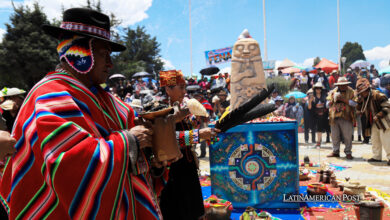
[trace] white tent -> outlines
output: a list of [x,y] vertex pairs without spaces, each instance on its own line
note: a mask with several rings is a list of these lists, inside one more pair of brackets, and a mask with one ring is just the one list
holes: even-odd
[[290,67],[297,65],[296,64],[287,58],[286,57],[278,67],[278,70]]

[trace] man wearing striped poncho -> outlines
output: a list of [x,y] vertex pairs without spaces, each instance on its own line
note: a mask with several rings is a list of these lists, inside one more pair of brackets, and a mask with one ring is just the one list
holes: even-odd
[[133,110],[125,104],[102,89],[99,85],[105,81],[112,66],[109,52],[123,50],[126,48],[109,40],[109,20],[106,15],[87,9],[70,9],[64,12],[64,21],[60,28],[49,26],[43,27],[47,33],[61,40],[57,48],[61,62],[57,70],[48,74],[32,88],[26,98],[17,118],[12,133],[17,141],[15,147],[17,152],[13,157],[8,159],[0,188],[1,200],[11,219],[162,219],[150,179],[148,161],[142,149],[150,144],[152,131],[144,126],[135,126]]

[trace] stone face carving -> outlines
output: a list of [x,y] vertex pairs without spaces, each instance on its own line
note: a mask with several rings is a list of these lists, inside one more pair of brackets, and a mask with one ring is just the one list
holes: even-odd
[[231,72],[230,90],[231,94],[230,106],[231,110],[236,108],[251,98],[259,92],[262,88],[266,88],[266,84],[262,61],[260,49],[258,42],[252,38],[250,36],[247,30],[244,30],[240,36],[238,41],[234,44],[232,57]]

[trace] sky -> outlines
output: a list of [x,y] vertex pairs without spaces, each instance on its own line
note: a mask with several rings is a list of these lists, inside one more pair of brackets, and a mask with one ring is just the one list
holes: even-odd
[[[286,57],[301,66],[311,66],[314,58],[318,56],[337,62],[338,56],[337,7],[337,0],[265,0],[266,16],[266,32],[268,60],[276,60],[277,64]],[[121,26],[135,28],[139,25],[145,26],[146,30],[151,36],[155,36],[160,44],[161,58],[165,63],[164,69],[181,69],[185,75],[191,75],[190,37],[189,0],[101,0],[103,12],[112,12],[122,21]],[[259,42],[264,60],[264,53],[263,0],[191,0],[192,44],[192,74],[198,74],[200,70],[206,66],[205,51],[227,47],[233,45],[242,31],[247,28],[251,36]],[[362,45],[367,60],[379,69],[389,66],[390,54],[390,0],[340,0],[340,34],[341,48],[346,41],[357,42]],[[49,18],[60,18],[61,7],[67,8],[80,6],[80,0],[40,0],[38,1]],[[9,16],[13,12],[11,1],[5,0],[0,0],[0,42],[6,30],[5,23],[9,23]],[[15,4],[31,5],[34,0],[14,0]],[[218,65],[220,69],[229,70],[230,63]]]

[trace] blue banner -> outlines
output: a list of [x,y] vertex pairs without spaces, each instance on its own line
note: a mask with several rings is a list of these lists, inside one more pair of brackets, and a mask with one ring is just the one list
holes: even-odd
[[275,67],[275,60],[269,60],[267,61],[263,61],[263,69],[266,70],[273,70]]
[[207,51],[205,51],[206,63],[206,65],[210,66],[211,65],[216,65],[228,62],[230,62],[232,57],[232,47],[227,47],[225,48]]

